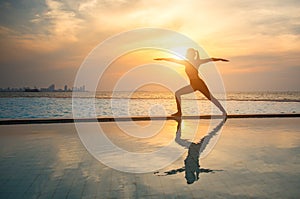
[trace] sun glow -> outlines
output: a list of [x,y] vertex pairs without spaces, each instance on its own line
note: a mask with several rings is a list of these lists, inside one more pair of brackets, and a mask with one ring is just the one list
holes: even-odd
[[185,59],[186,51],[187,51],[187,47],[174,47],[173,49],[172,47],[172,52],[170,52],[171,57],[173,58],[182,60]]

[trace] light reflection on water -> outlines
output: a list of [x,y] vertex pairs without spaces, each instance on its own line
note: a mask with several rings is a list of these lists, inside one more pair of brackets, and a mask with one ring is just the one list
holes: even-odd
[[[221,138],[211,154],[201,162],[199,181],[190,186],[186,185],[185,171],[179,169],[184,166],[188,153],[168,167],[160,170],[156,174],[150,173],[138,175],[116,171],[105,166],[96,160],[85,150],[76,134],[76,130],[72,124],[22,125],[1,125],[2,136],[0,142],[2,191],[10,192],[10,198],[17,198],[18,194],[25,192],[29,194],[30,198],[37,197],[33,194],[38,194],[42,197],[51,196],[57,193],[64,194],[64,199],[68,193],[70,198],[81,197],[81,193],[90,194],[94,198],[109,197],[113,194],[124,198],[124,193],[128,194],[128,198],[134,198],[136,194],[146,190],[152,194],[163,196],[188,198],[194,195],[201,196],[205,193],[213,198],[218,197],[222,194],[229,198],[248,198],[244,195],[245,191],[251,193],[251,197],[260,198],[272,198],[279,193],[283,194],[276,198],[293,198],[299,194],[298,184],[299,174],[299,152],[300,148],[299,127],[299,117],[274,119],[229,119],[224,126]],[[200,121],[199,133],[193,141],[188,135],[193,126],[194,120],[183,120],[180,138],[196,144],[204,136],[208,126],[207,120]],[[162,136],[172,139],[176,136],[177,126],[176,121],[167,121],[167,125]],[[139,145],[139,149],[147,151],[151,147],[156,147],[159,143],[163,144],[162,139],[156,138],[151,145],[147,144]],[[113,136],[117,129],[108,132],[115,140],[120,141],[121,137]],[[169,171],[170,173],[178,171],[176,175],[157,176]],[[108,129],[111,123],[103,123]],[[140,125],[147,125],[147,123],[136,122]],[[234,195],[227,194],[234,190]],[[78,194],[73,197],[69,194]],[[288,186],[290,191],[285,191]],[[230,189],[225,185],[230,185]]]

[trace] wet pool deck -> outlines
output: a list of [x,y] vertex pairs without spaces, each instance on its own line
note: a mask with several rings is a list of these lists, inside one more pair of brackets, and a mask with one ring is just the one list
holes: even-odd
[[[187,185],[183,168],[188,150],[176,161],[167,167],[154,172],[142,174],[127,173],[111,169],[98,161],[88,153],[79,138],[73,123],[63,124],[38,124],[16,125],[0,125],[0,198],[273,198],[300,198],[300,118],[248,118],[246,119],[228,119],[224,125],[219,140],[208,156],[200,160],[200,171],[199,180]],[[127,137],[116,137],[119,130],[114,125],[114,121],[100,124],[110,132],[110,137],[117,140],[118,144],[123,146]],[[176,133],[176,121],[168,120],[162,133],[167,137],[174,138]],[[193,121],[186,120],[185,129],[181,131],[183,138],[189,126],[193,126]],[[138,145],[141,150],[150,146],[146,145]],[[203,126],[208,125],[208,120],[203,120]],[[161,144],[159,139],[150,142]],[[137,124],[144,125],[142,121],[136,121]]]

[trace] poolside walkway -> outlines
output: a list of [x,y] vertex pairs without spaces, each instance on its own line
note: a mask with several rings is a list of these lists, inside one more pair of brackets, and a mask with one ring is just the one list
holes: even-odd
[[[232,118],[226,121],[222,128],[222,133],[214,148],[204,159],[200,159],[200,172],[199,179],[187,184],[186,172],[184,167],[187,162],[189,149],[177,160],[165,168],[152,172],[143,174],[127,173],[112,169],[104,165],[89,154],[80,140],[76,131],[74,123],[58,124],[0,125],[0,198],[127,198],[247,198],[300,198],[300,118],[258,118],[236,119]],[[170,139],[179,139],[176,133],[178,129],[176,121],[167,120],[159,134],[146,140],[140,139],[135,142],[127,135],[122,135],[115,122],[107,122],[101,123],[102,127],[107,130],[109,136],[117,145],[131,150],[146,151],[159,148]],[[194,126],[196,120],[186,120],[184,122],[179,143],[189,140],[189,132]],[[204,120],[200,122],[199,132],[192,142],[198,141],[204,136],[210,120]],[[146,126],[148,121],[134,121],[137,125]],[[154,125],[160,121],[153,121]]]

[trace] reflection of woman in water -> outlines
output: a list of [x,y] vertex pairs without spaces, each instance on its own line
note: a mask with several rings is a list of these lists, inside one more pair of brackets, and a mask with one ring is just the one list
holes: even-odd
[[180,64],[185,66],[185,71],[190,81],[190,85],[184,87],[175,92],[177,107],[178,111],[175,113],[171,115],[174,116],[180,116],[182,115],[181,106],[181,95],[187,94],[192,92],[199,91],[219,108],[226,117],[227,114],[225,110],[220,103],[210,92],[207,86],[203,80],[199,78],[198,73],[198,69],[200,66],[202,64],[213,61],[223,61],[228,62],[229,60],[224,59],[220,58],[216,58],[200,59],[199,52],[193,48],[189,48],[187,51],[186,56],[187,60],[180,60],[172,58],[157,58],[153,60],[161,60],[168,61]]
[[188,154],[185,160],[184,161],[184,167],[178,169],[174,169],[169,171],[164,172],[164,175],[173,175],[177,173],[185,172],[185,178],[187,182],[187,184],[191,184],[198,180],[199,178],[199,174],[202,173],[207,173],[216,171],[217,170],[206,169],[200,168],[199,160],[201,153],[203,153],[208,144],[213,137],[216,136],[226,121],[226,119],[221,120],[220,123],[198,142],[197,143],[191,142],[187,140],[181,138],[181,118],[180,120],[176,120],[177,122],[177,128],[175,142],[183,147],[188,148]]
[[178,123],[175,141],[182,146],[188,147],[188,154],[185,160],[184,159],[185,169],[185,177],[187,181],[188,184],[192,184],[195,181],[199,179],[199,176],[200,172],[213,172],[212,170],[206,169],[200,170],[199,158],[201,153],[203,153],[203,152],[211,139],[218,133],[226,121],[226,119],[224,119],[220,121],[220,123],[213,129],[212,129],[210,133],[202,138],[198,143],[190,142],[181,139],[181,120],[177,121]]

